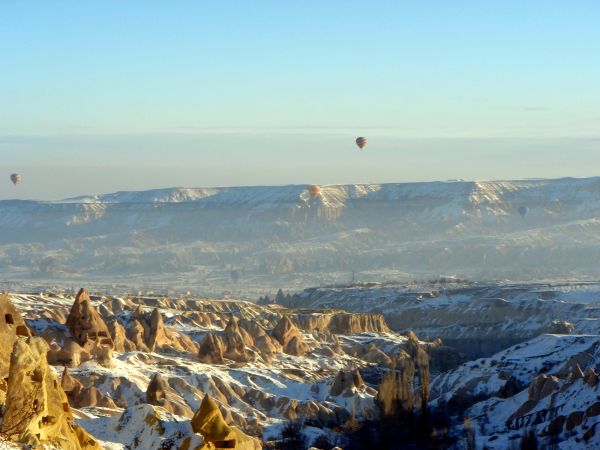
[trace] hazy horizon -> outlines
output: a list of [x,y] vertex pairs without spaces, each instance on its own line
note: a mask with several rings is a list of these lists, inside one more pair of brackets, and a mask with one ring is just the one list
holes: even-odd
[[[289,155],[266,152],[251,153],[250,159],[244,155],[242,141],[247,137],[237,136],[238,145],[228,148],[223,142],[213,154],[183,149],[164,155],[161,146],[181,142],[181,138],[154,139],[152,145],[140,150],[134,139],[117,138],[113,143],[106,135],[102,139],[111,143],[101,151],[85,151],[87,136],[78,137],[80,150],[63,150],[61,138],[47,139],[43,143],[55,148],[43,153],[23,141],[19,143],[20,151],[4,155],[0,163],[0,173],[4,180],[0,185],[0,199],[25,199],[54,200],[83,195],[93,195],[119,191],[130,191],[177,187],[215,187],[300,184],[348,184],[444,181],[460,179],[477,181],[577,177],[591,177],[599,175],[593,168],[600,166],[600,153],[596,149],[599,144],[593,139],[576,139],[581,159],[572,159],[572,153],[563,151],[564,140],[530,140],[526,143],[509,140],[406,140],[402,146],[408,149],[397,151],[393,143],[371,139],[369,145],[362,151],[355,150],[352,137],[336,137],[328,140],[331,150],[326,151],[313,140],[308,145],[306,137],[299,138]],[[15,187],[8,178],[13,171],[23,175],[23,181]],[[124,141],[132,150],[125,152],[118,149]],[[278,146],[270,135],[265,145]],[[202,136],[192,136],[185,140],[205,140]],[[541,166],[540,160],[553,161]]]
[[[512,1],[495,4],[434,2],[436,14],[429,6],[383,1],[366,6],[360,2],[308,2],[293,4],[279,2],[208,4],[133,1],[119,4],[32,1],[0,3],[0,47],[5,63],[0,86],[0,180],[0,198],[56,199],[80,195],[175,186],[189,187],[318,183],[325,184],[371,183],[460,179],[511,179],[591,176],[600,163],[600,61],[592,56],[600,52],[600,6],[591,0],[570,4]],[[358,152],[353,140],[360,135],[369,137],[369,146]],[[15,189],[7,179],[12,172],[22,173],[23,182]]]

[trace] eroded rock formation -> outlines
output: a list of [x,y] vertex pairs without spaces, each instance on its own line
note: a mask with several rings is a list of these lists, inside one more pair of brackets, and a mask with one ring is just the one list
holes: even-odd
[[46,358],[48,346],[42,338],[30,337],[31,338],[16,340],[10,359],[10,368],[7,393],[3,411],[0,433],[9,440],[38,448],[45,444],[66,450],[100,450],[97,442],[75,423],[66,395],[48,365]]
[[318,331],[339,334],[348,334],[366,332],[373,332],[382,333],[391,331],[387,325],[383,315],[374,313],[351,313],[340,311],[331,311],[303,312],[304,311],[292,314],[292,318],[297,324],[299,328],[308,332]]
[[199,356],[200,361],[210,364],[224,364],[226,360],[242,363],[253,361],[260,359],[266,362],[270,362],[276,354],[282,352],[282,347],[276,339],[272,337],[257,323],[247,320],[239,320],[232,316],[229,320],[222,334],[218,334],[211,332],[206,334],[200,345]]
[[82,288],[77,295],[66,322],[66,326],[82,349],[96,359],[103,365],[110,365],[112,361],[112,353],[114,345],[107,326],[102,317],[92,304],[88,294],[86,290]]
[[201,362],[208,364],[224,364],[225,345],[221,337],[213,333],[207,333],[201,343],[198,355]]
[[137,350],[148,352],[158,350],[169,352],[177,352],[196,353],[198,350],[198,345],[186,335],[175,331],[164,325],[164,321],[160,311],[156,308],[149,312],[144,312],[141,308],[137,308],[134,314],[133,320],[127,325],[126,332],[126,337],[135,345]]
[[156,373],[149,384],[146,393],[146,402],[153,405],[160,406],[171,413],[177,415],[190,418],[193,416],[193,412],[174,389],[170,387],[166,380],[162,376],[160,373]]
[[303,356],[308,352],[308,348],[301,333],[294,323],[287,316],[283,316],[272,331],[273,337],[282,345],[284,353],[296,356]]
[[112,399],[98,390],[95,386],[86,387],[78,380],[70,375],[69,375],[67,367],[65,366],[61,379],[61,386],[67,395],[70,405],[75,408],[94,407],[99,407],[112,409],[116,409],[117,407]]
[[340,370],[335,378],[330,390],[330,395],[335,396],[344,395],[342,396],[348,397],[353,395],[355,389],[358,389],[364,386],[364,382],[358,368],[353,371],[348,371]]
[[223,448],[241,450],[259,450],[263,449],[258,440],[245,434],[236,427],[227,425],[224,419],[217,403],[209,396],[205,395],[200,407],[192,419],[192,428],[194,432],[202,435],[205,441],[214,445],[215,450]]
[[429,361],[428,356],[414,333],[409,332],[405,350],[401,350],[394,356],[392,368],[386,372],[379,387],[377,398],[377,402],[383,415],[387,416],[396,415],[402,412],[410,412],[417,408],[424,407],[429,399]]
[[14,344],[18,337],[30,336],[31,334],[20,314],[11,301],[6,291],[0,294],[0,403],[3,402],[6,390],[5,380],[8,376],[10,361],[10,357]]

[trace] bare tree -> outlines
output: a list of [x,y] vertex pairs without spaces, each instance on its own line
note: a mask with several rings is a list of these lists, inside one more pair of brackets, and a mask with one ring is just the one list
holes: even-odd
[[0,443],[14,442],[15,438],[21,435],[24,427],[34,416],[38,414],[42,406],[38,401],[38,395],[41,391],[41,386],[37,386],[29,395],[29,401],[24,401],[19,410],[12,412],[10,416],[6,415],[6,411],[3,411],[0,427]]

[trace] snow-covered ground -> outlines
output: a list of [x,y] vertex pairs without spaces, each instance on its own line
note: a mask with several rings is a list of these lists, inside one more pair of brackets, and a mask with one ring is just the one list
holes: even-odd
[[[376,391],[368,385],[353,390],[352,395],[332,395],[330,389],[339,370],[377,370],[377,365],[368,363],[359,357],[336,349],[374,346],[391,355],[407,342],[407,338],[392,332],[367,332],[333,336],[329,342],[322,333],[317,337],[307,332],[303,335],[311,350],[304,356],[295,356],[283,353],[276,354],[271,361],[258,360],[245,363],[207,364],[199,362],[197,354],[186,353],[133,351],[114,354],[113,366],[107,368],[92,360],[68,370],[69,375],[80,381],[87,387],[92,386],[117,403],[117,409],[96,406],[82,407],[74,412],[80,424],[101,441],[103,448],[112,450],[129,448],[134,439],[146,444],[132,448],[147,449],[160,448],[161,443],[185,434],[190,426],[189,418],[175,416],[159,408],[160,426],[156,429],[144,423],[144,417],[153,412],[146,403],[146,392],[151,379],[159,373],[176,393],[176,398],[193,411],[197,410],[205,393],[211,395],[229,414],[232,422],[266,439],[276,438],[287,421],[318,405],[341,416],[372,417],[375,412],[374,398]],[[259,323],[276,322],[285,309],[268,307],[246,302],[228,302],[197,298],[192,303],[158,298],[148,298],[138,303],[143,311],[150,311],[158,305],[167,325],[200,341],[207,332],[222,334],[223,328],[215,323],[192,325],[185,313],[224,310],[220,316],[225,320],[232,315]],[[35,334],[59,336],[68,334],[63,322],[73,302],[73,297],[53,294],[11,294],[11,299]],[[106,297],[94,299],[93,303],[102,313],[108,310],[103,306],[115,301],[125,304],[125,300]],[[127,309],[119,314],[124,319],[134,311]],[[64,367],[54,366],[55,374],[60,377]],[[258,401],[265,396],[271,400],[265,403]],[[319,316],[325,313],[307,313]]]
[[600,386],[597,375],[600,370],[600,330],[596,328],[596,335],[544,335],[497,353],[491,357],[469,362],[453,371],[439,376],[433,380],[431,385],[432,407],[447,405],[456,410],[457,406],[468,407],[464,413],[472,421],[479,448],[500,449],[517,448],[523,434],[533,431],[544,446],[554,444],[561,449],[600,449],[600,432],[594,430],[600,420]]
[[[376,285],[312,289],[287,300],[293,307],[304,306],[310,309],[286,309],[281,306],[208,299],[172,299],[156,297],[142,297],[132,301],[111,297],[94,297],[93,304],[106,315],[115,304],[125,306],[119,317],[126,321],[136,303],[146,312],[158,307],[167,325],[200,342],[208,332],[223,334],[223,323],[232,315],[270,327],[284,314],[302,314],[306,323],[343,310],[390,314],[397,310],[406,314],[421,337],[426,337],[422,330],[432,331],[428,338],[434,339],[436,328],[460,337],[480,335],[492,341],[495,336],[486,329],[505,330],[507,334],[521,334],[522,341],[488,357],[471,360],[450,371],[437,375],[431,382],[431,408],[449,408],[451,414],[470,416],[480,448],[503,449],[518,445],[523,434],[532,429],[545,445],[552,439],[560,449],[600,448],[600,432],[592,433],[596,426],[600,386],[572,375],[576,365],[589,378],[589,371],[600,372],[600,334],[598,308],[599,288],[594,283],[481,284],[447,280],[443,282],[405,285]],[[361,419],[375,416],[375,387],[381,374],[379,364],[369,363],[351,349],[376,349],[386,355],[393,355],[408,342],[404,335],[388,331],[339,334],[327,339],[321,333],[304,331],[303,335],[311,350],[303,357],[279,353],[270,361],[260,359],[245,363],[206,364],[190,353],[128,351],[115,354],[114,367],[105,367],[92,360],[68,370],[69,374],[117,402],[117,408],[83,407],[76,411],[78,421],[110,450],[125,449],[135,438],[155,447],[189,432],[189,418],[175,416],[160,408],[149,409],[145,403],[147,386],[156,373],[160,374],[176,392],[176,399],[196,411],[205,393],[212,395],[230,416],[230,421],[266,440],[278,437],[285,424],[293,417],[300,417],[316,405]],[[63,321],[73,301],[72,296],[22,293],[10,295],[33,331],[42,334],[54,331],[65,332]],[[360,368],[368,385],[352,391],[352,395],[332,396],[331,388],[338,371]],[[201,323],[188,313],[219,312],[211,323]],[[548,378],[553,389],[542,396],[535,387]],[[150,414],[157,415],[160,427],[147,427],[144,418]],[[460,437],[464,432],[460,420],[451,432]],[[320,432],[311,425],[304,430],[314,439]],[[560,328],[561,332],[543,332],[545,326]],[[428,327],[419,328],[421,314]],[[457,322],[461,326],[450,327],[444,321]],[[493,311],[499,324],[489,320]],[[570,320],[569,328],[560,320]],[[55,367],[59,376],[63,367]],[[533,339],[525,337],[535,331]]]

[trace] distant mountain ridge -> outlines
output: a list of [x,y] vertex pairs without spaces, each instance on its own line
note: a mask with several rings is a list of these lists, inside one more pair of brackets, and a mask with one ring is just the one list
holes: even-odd
[[[535,203],[540,200],[547,200],[548,195],[556,197],[550,200],[567,201],[591,191],[600,191],[600,176],[589,178],[575,178],[479,181],[444,181],[397,183],[371,183],[336,185],[322,185],[320,196],[324,203],[331,206],[339,206],[346,201],[360,200],[371,200],[404,201],[425,196],[438,196],[442,197],[457,196],[470,199],[475,202],[484,200],[490,202],[502,200],[513,201],[522,195],[522,199]],[[235,201],[251,199],[255,202],[271,200],[290,201],[310,197],[307,191],[308,185],[282,185],[276,186],[207,187],[193,188],[176,187],[138,191],[125,191],[91,196],[87,195],[42,203],[151,203],[200,202],[208,200]]]
[[[226,281],[231,267],[243,269],[247,283],[254,276],[269,277],[261,281],[277,285],[281,276],[310,274],[311,284],[336,280],[352,271],[423,276],[440,273],[492,278],[505,277],[535,278],[553,276],[584,277],[600,275],[600,207],[600,177],[502,181],[468,181],[335,185],[322,185],[318,196],[310,196],[307,185],[195,188],[172,188],[77,197],[52,202],[8,200],[0,202],[0,269],[9,274],[30,273],[144,274],[197,271],[199,266],[209,271],[214,270]],[[52,263],[41,269],[40,263],[45,259]]]

